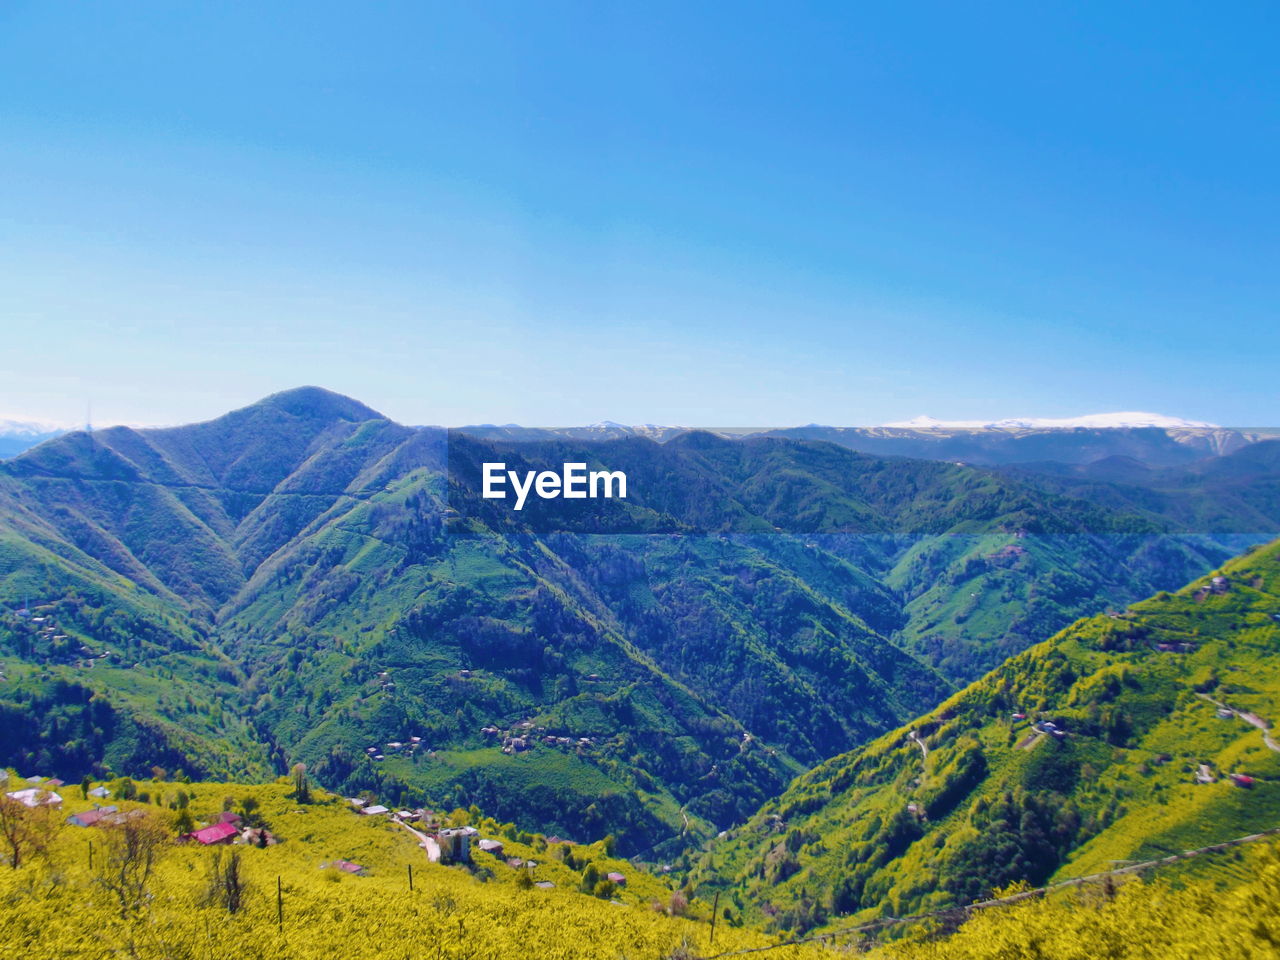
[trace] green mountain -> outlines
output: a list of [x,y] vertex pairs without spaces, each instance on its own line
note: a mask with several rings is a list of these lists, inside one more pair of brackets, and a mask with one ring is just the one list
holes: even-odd
[[[659,858],[743,820],[802,769],[874,738],[946,696],[954,679],[965,679],[1078,617],[1181,582],[1226,559],[1230,540],[1167,535],[1158,515],[1124,512],[997,474],[947,463],[869,457],[835,445],[765,437],[735,441],[693,432],[660,444],[636,436],[601,442],[569,438],[518,444],[395,424],[357,401],[303,387],[202,424],[151,430],[121,428],[62,436],[0,466],[0,635],[7,679],[0,686],[6,762],[57,770],[64,778],[103,768],[143,776],[154,765],[202,776],[252,776],[302,760],[330,788],[482,808],[524,826],[591,840],[614,832],[623,850]],[[522,468],[581,461],[627,471],[632,493],[625,501],[532,501],[524,512],[477,496],[479,463],[500,460]]]
[[759,910],[778,926],[803,929],[851,916],[901,915],[975,900],[1011,883],[1046,881],[1096,872],[1118,861],[1143,861],[1275,826],[1280,820],[1280,745],[1269,733],[1280,699],[1280,541],[1252,551],[1174,593],[1161,593],[1114,614],[1086,618],[1005,664],[909,724],[803,774],[784,794],[711,846],[694,873],[699,882],[729,888],[736,903]]
[[1184,466],[1155,468],[1128,457],[1110,457],[1085,465],[1044,464],[1024,465],[1010,471],[1011,476],[1035,475],[1033,481],[1038,487],[1162,522],[1171,522],[1186,530],[1251,531],[1273,528],[1280,513],[1280,440],[1265,439],[1223,456],[1204,459]]

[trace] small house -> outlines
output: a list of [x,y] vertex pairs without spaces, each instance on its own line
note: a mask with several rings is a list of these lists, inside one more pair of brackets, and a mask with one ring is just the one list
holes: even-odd
[[234,812],[230,811],[224,811],[219,813],[215,820],[216,823],[228,823],[237,825],[241,822],[242,817]]
[[62,798],[56,792],[35,788],[28,788],[4,794],[6,798],[20,803],[29,808],[35,808],[43,806],[54,807],[62,806]]
[[88,796],[100,799],[106,799],[111,796],[111,792],[104,786],[100,786],[89,790]]
[[327,866],[345,873],[362,876],[366,874],[366,867],[347,860],[337,860],[328,864]]
[[275,836],[268,830],[264,827],[257,827],[255,828],[247,828],[240,834],[240,838],[243,842],[260,848],[264,848],[270,845],[274,845],[278,842]]
[[216,823],[202,829],[186,834],[184,838],[194,840],[203,845],[230,843],[240,834],[236,825],[229,823]]
[[85,811],[69,816],[66,822],[70,825],[74,826],[87,827],[95,825],[107,815],[118,811],[116,806],[104,806]]
[[478,846],[481,851],[499,857],[503,856],[504,846],[502,842],[497,840],[484,838],[478,841]]
[[1243,774],[1234,773],[1229,775],[1231,780],[1236,786],[1248,789],[1252,787],[1256,782],[1253,777]]
[[388,807],[378,804],[366,806],[360,811],[363,815],[384,815],[389,813],[390,811]]
[[555,883],[553,882],[544,880],[535,882],[534,886],[543,890],[550,890],[555,888]]
[[459,863],[471,863],[470,843],[472,834],[468,832],[465,827],[461,829],[446,829],[439,832],[436,838],[440,848],[442,860],[446,862]]
[[625,875],[617,872],[611,872],[607,874],[606,879],[615,885],[621,887],[626,885],[627,881]]

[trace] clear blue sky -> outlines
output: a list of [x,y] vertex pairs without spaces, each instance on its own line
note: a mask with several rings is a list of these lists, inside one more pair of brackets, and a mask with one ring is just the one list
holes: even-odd
[[342,391],[409,423],[648,421],[700,425],[869,424],[921,414],[965,418],[1143,409],[1236,425],[1279,424],[1280,98],[1275,4],[419,3],[177,4],[0,3],[0,415],[77,421],[91,399],[98,422],[168,423],[205,418],[283,388],[311,382]]

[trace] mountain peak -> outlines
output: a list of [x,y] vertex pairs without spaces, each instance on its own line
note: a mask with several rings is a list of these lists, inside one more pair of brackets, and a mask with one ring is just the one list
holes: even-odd
[[357,422],[390,419],[366,405],[349,397],[320,387],[307,385],[294,388],[273,394],[241,409],[269,408],[278,410],[299,418],[311,420],[341,420]]

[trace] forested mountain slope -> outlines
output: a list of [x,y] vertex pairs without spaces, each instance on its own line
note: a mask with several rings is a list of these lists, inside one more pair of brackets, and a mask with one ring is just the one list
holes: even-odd
[[782,796],[712,847],[695,874],[702,883],[728,885],[736,902],[756,907],[782,927],[807,928],[847,916],[897,915],[974,900],[1010,883],[1091,873],[1115,861],[1147,860],[1280,824],[1280,746],[1268,731],[1280,707],[1280,553],[1279,542],[1257,549],[1172,594],[1162,593],[1113,615],[1087,618],[1018,656],[910,724],[802,775]]

